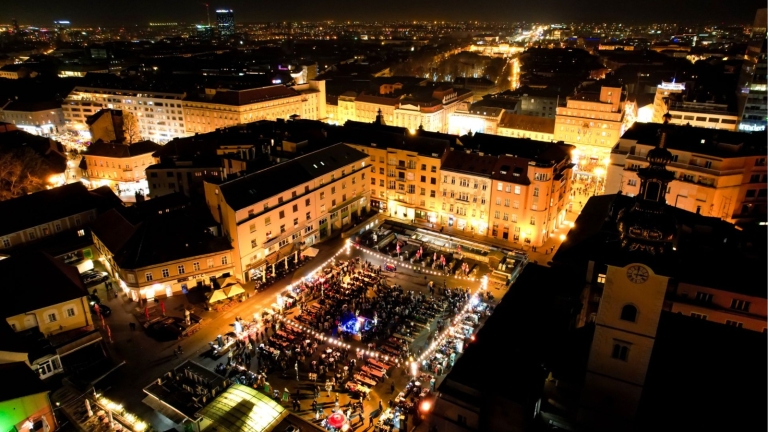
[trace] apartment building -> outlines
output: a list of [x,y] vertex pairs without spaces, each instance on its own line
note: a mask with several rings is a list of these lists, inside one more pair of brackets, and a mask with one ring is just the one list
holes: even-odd
[[411,221],[415,220],[434,223],[438,222],[440,211],[440,172],[442,161],[450,148],[449,141],[437,138],[428,138],[412,134],[403,128],[353,122],[348,122],[341,132],[339,139],[354,148],[368,155],[369,173],[370,177],[369,184],[371,207],[387,214],[391,217]]
[[567,98],[566,107],[556,107],[554,140],[559,141],[576,146],[579,158],[587,158],[600,161],[606,158],[627,127],[628,116],[625,115],[625,98],[620,87],[614,87],[602,86],[599,92],[593,91],[582,91],[573,96]]
[[306,84],[289,87],[282,85],[244,89],[205,89],[205,94],[189,94],[182,103],[187,121],[185,130],[190,134],[208,132],[221,128],[262,120],[284,119],[296,115],[303,119],[321,120],[326,118],[325,81],[311,81]]
[[456,151],[449,151],[446,156],[441,167],[440,195],[441,199],[439,224],[458,229],[469,233],[486,234],[488,227],[488,218],[490,198],[491,178],[497,161],[496,157],[475,153]]
[[0,110],[0,121],[13,124],[19,129],[29,133],[43,136],[47,136],[53,133],[57,133],[65,124],[63,113],[60,102],[47,102],[27,103],[15,101],[8,101]]
[[677,287],[667,295],[664,309],[674,313],[678,313],[739,328],[765,333],[768,326],[768,319],[766,312],[768,305],[764,288],[766,282],[764,280],[744,281],[746,283],[731,283],[724,286],[718,284],[687,281],[678,283]]
[[685,83],[666,82],[662,81],[662,83],[657,86],[653,104],[653,109],[652,122],[657,123],[664,123],[665,117],[669,110],[668,105],[668,100],[672,94],[682,94],[685,90]]
[[711,129],[649,123],[636,123],[624,134],[612,151],[606,179],[606,193],[621,192],[633,196],[639,193],[640,180],[637,174],[638,170],[648,165],[646,158],[649,151],[654,148],[659,139],[660,129],[666,133],[665,146],[674,156],[667,168],[674,173],[674,179],[669,184],[667,194],[668,204],[690,211],[736,223],[765,219],[768,188],[766,158],[768,151],[765,132],[745,133],[721,131]]
[[227,238],[216,236],[216,225],[204,207],[185,207],[150,215],[124,214],[115,209],[106,212],[93,223],[92,231],[94,244],[111,274],[117,280],[124,293],[133,300],[163,298],[184,294],[194,287],[211,284],[212,280],[221,276],[234,274],[234,262],[233,249]]
[[[521,245],[540,246],[563,224],[570,200],[571,180],[574,165],[571,161],[573,146],[560,143],[549,143],[483,134],[475,134],[464,143],[467,147],[483,152],[472,156],[456,152],[452,157],[463,157],[466,162],[470,157],[485,160],[476,162],[472,171],[485,180],[490,188],[486,195],[482,188],[483,183],[478,179],[479,195],[471,196],[472,204],[478,203],[477,212],[479,217],[484,210],[488,228],[487,235]],[[468,178],[472,190],[476,190],[474,181]],[[445,167],[442,172],[445,181]],[[449,182],[454,181],[451,175]]]
[[141,138],[160,143],[164,143],[176,137],[186,136],[185,121],[182,104],[185,93],[177,93],[157,92],[149,90],[126,90],[114,88],[101,88],[77,86],[71,91],[62,104],[62,109],[67,126],[76,131],[85,131],[89,128],[86,123],[87,118],[102,109],[116,109],[135,116],[138,125]]
[[266,266],[297,252],[349,224],[370,206],[369,185],[369,156],[345,144],[336,144],[260,171],[222,182],[204,182],[206,202],[215,220],[222,225],[223,234],[231,239],[234,250],[235,272],[245,280],[249,280],[265,270]]
[[84,154],[85,170],[92,187],[108,186],[119,195],[129,197],[137,193],[147,195],[149,191],[145,169],[156,162],[153,153],[163,147],[151,141],[142,141],[131,144],[127,144],[100,142],[93,143]]
[[505,109],[497,107],[482,106],[475,103],[465,109],[460,108],[450,115],[448,133],[461,136],[471,133],[476,133],[499,134],[498,129],[503,117],[506,113]]

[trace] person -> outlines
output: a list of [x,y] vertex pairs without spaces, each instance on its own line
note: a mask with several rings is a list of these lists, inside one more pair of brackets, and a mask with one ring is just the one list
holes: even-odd
[[394,393],[395,389],[395,387],[394,383],[392,383],[390,388],[390,392],[393,393]]
[[381,400],[379,400],[378,405],[378,407],[379,411],[383,411],[383,405]]

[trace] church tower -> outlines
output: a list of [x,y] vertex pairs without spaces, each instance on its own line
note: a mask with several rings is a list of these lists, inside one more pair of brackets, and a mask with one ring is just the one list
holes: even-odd
[[671,153],[664,148],[666,136],[662,129],[657,147],[646,155],[649,166],[638,170],[641,181],[640,192],[631,203],[619,211],[616,220],[620,250],[615,260],[607,264],[603,290],[595,322],[595,330],[588,361],[582,399],[581,419],[602,430],[627,430],[625,422],[633,419],[639,405],[655,339],[669,278],[657,272],[666,268],[660,264],[674,259],[674,247],[677,235],[677,224],[665,200],[667,185],[674,177],[665,167],[672,159]]

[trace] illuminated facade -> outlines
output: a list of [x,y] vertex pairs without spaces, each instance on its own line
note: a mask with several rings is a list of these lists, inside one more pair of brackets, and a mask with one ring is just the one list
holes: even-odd
[[206,89],[203,95],[188,95],[182,103],[186,119],[186,132],[190,134],[210,132],[220,128],[263,120],[286,119],[293,115],[298,115],[301,119],[320,120],[326,118],[325,91],[325,81],[312,81],[306,84],[289,87],[278,85],[259,88],[241,90],[219,89]]
[[[683,126],[667,126],[667,147],[674,157],[667,167],[674,175],[666,195],[670,205],[707,216],[720,218],[730,222],[738,222],[764,218],[768,192],[766,162],[768,151],[764,134],[729,132]],[[627,131],[611,153],[606,182],[606,193],[622,192],[631,196],[638,194],[640,185],[638,170],[648,165],[645,158],[648,151],[654,148],[660,125],[649,123],[642,124],[638,123]]]
[[29,133],[45,136],[58,132],[65,124],[63,112],[59,103],[21,103],[14,101],[9,101],[0,110],[0,121],[13,124],[19,129]]
[[164,143],[174,138],[185,136],[185,121],[182,106],[183,93],[171,93],[87,87],[78,86],[73,89],[63,102],[62,108],[66,124],[70,128],[77,131],[84,131],[88,129],[86,119],[100,110],[105,108],[120,110],[125,113],[134,115],[138,123],[141,138],[160,143]]
[[475,153],[466,153],[458,151],[450,151],[443,162],[440,173],[440,224],[469,233],[486,234],[488,230],[488,218],[491,193],[491,177],[498,158]]
[[601,87],[600,92],[583,92],[568,98],[566,107],[557,107],[556,113],[554,136],[554,141],[562,141],[576,146],[580,157],[597,160],[601,160],[608,156],[611,149],[616,143],[627,127],[624,109],[625,105],[621,87]]
[[221,183],[205,183],[205,198],[214,219],[221,224],[225,235],[232,239],[236,274],[247,280],[264,275],[267,267],[295,254],[348,225],[370,205],[368,155],[344,144],[337,144],[254,173]]
[[664,123],[664,116],[668,111],[668,100],[671,94],[682,94],[685,90],[685,83],[663,82],[657,88],[654,99],[653,106],[653,116],[651,121],[655,123]]
[[231,36],[235,34],[235,21],[234,14],[233,10],[229,9],[220,9],[216,11],[216,22],[218,31],[220,36],[225,37]]
[[459,109],[450,115],[448,133],[455,135],[463,136],[468,133],[477,133],[498,134],[499,124],[505,112],[502,108],[479,106],[472,106],[467,109]]
[[501,119],[498,128],[497,135],[519,138],[526,138],[539,141],[554,142],[555,119],[509,113],[505,113]]
[[100,142],[91,145],[84,155],[87,175],[92,187],[108,186],[119,195],[128,196],[138,193],[148,195],[149,191],[145,171],[148,166],[153,165],[156,161],[152,154],[162,146],[150,141],[142,141],[131,145]]

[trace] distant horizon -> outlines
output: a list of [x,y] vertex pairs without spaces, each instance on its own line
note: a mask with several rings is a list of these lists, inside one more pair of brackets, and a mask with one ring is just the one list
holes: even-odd
[[[460,0],[444,0],[439,3],[422,1],[390,0],[384,6],[351,0],[328,0],[324,2],[296,0],[286,7],[282,4],[265,4],[257,6],[246,0],[231,0],[210,5],[211,22],[215,20],[215,10],[220,9],[233,9],[236,23],[319,22],[327,21],[368,23],[416,21],[510,23],[618,23],[630,25],[671,24],[708,24],[751,25],[758,10],[766,7],[765,0],[743,0],[736,2],[725,0],[713,0],[704,5],[698,0],[680,0],[673,2],[662,0],[649,0],[640,7],[633,4],[617,3],[611,0],[592,0],[587,7],[572,1],[552,0],[538,0],[535,8],[502,0],[492,0],[472,5]],[[111,27],[147,25],[151,22],[175,22],[189,24],[207,23],[205,4],[195,0],[165,0],[161,2],[146,0],[133,0],[128,8],[121,8],[117,14],[114,5],[83,0],[38,0],[34,7],[19,3],[9,4],[0,11],[0,22],[7,26],[15,17],[21,25],[52,26],[54,20],[69,20],[76,27],[98,26]],[[378,15],[371,17],[373,9]]]

